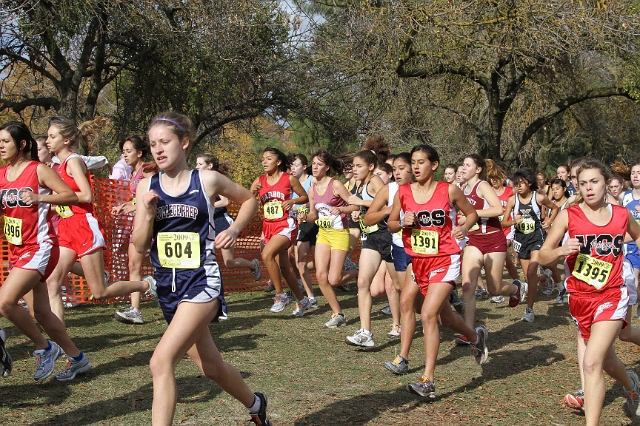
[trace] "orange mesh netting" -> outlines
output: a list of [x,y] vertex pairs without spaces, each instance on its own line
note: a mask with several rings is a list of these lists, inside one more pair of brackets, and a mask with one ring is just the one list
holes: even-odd
[[[104,252],[105,270],[110,273],[111,281],[128,280],[129,276],[128,263],[128,251],[130,235],[133,225],[133,216],[121,215],[115,216],[111,214],[111,208],[130,200],[129,182],[109,179],[92,177],[91,182],[94,195],[94,212],[104,229],[107,248]],[[263,277],[260,281],[255,282],[249,269],[226,269],[220,251],[216,250],[217,258],[220,266],[226,293],[261,290],[265,287],[269,276],[261,261]],[[262,229],[262,211],[258,208],[258,213],[238,237],[235,249],[235,258],[260,259],[260,244]],[[90,290],[84,278],[69,273],[68,284],[63,287],[63,302],[73,305],[87,303],[103,303],[128,300],[128,297],[117,298],[106,301],[97,301],[92,299]],[[0,221],[0,231],[3,237],[0,241],[0,286],[9,274],[9,247],[3,232],[3,217]],[[143,263],[142,275],[153,275],[153,270],[147,254]],[[231,201],[227,209],[230,216],[235,217],[239,206]],[[357,262],[360,250],[359,245],[354,252],[352,258]]]

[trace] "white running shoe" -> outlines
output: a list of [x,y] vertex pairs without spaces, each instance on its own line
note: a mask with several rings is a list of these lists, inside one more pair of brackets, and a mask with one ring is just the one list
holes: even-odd
[[345,343],[352,345],[366,347],[373,347],[375,344],[373,340],[371,332],[368,330],[361,329],[357,331],[351,336],[347,336],[345,339]]
[[288,296],[284,293],[280,294],[276,294],[274,298],[274,303],[270,310],[275,313],[280,312],[282,312],[285,308],[291,301]]
[[123,311],[119,311],[115,313],[115,319],[121,322],[131,324],[142,324],[144,323],[141,311],[133,307],[129,307],[131,308]]
[[292,316],[296,317],[300,317],[304,316],[305,311],[306,311],[311,308],[311,303],[309,299],[305,296],[304,298],[297,302],[296,306],[293,312],[292,311]]
[[525,312],[522,318],[522,321],[527,322],[533,322],[535,318],[534,312],[532,308],[527,307],[525,310]]
[[346,318],[344,314],[342,313],[333,313],[329,321],[324,324],[324,327],[327,328],[334,329],[338,327],[345,326],[346,326]]

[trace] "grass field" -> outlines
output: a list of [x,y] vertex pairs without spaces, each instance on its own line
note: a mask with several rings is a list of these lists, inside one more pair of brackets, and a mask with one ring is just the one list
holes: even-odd
[[[569,317],[567,306],[556,306],[550,298],[541,296],[536,308],[536,322],[529,324],[520,321],[524,308],[509,309],[506,303],[496,306],[487,301],[478,302],[477,319],[488,326],[490,358],[488,364],[477,366],[467,347],[455,347],[451,330],[443,329],[436,378],[438,399],[427,403],[404,389],[423,370],[424,354],[421,330],[417,331],[410,358],[410,374],[396,377],[382,367],[383,363],[392,359],[400,341],[385,338],[392,321],[379,312],[385,301],[375,300],[372,326],[376,345],[372,350],[364,350],[343,344],[344,337],[358,329],[356,293],[339,293],[348,321],[348,326],[334,331],[321,328],[331,312],[319,297],[320,307],[301,318],[290,318],[291,306],[279,315],[269,312],[272,296],[261,292],[232,294],[228,296],[230,319],[219,325],[211,325],[212,333],[225,358],[240,370],[251,388],[268,393],[270,417],[276,425],[424,425],[584,425],[584,416],[563,407],[563,395],[580,387],[576,357],[575,329]],[[82,306],[67,311],[67,327],[77,345],[88,354],[94,366],[88,373],[69,383],[56,382],[54,378],[42,383],[33,382],[32,344],[2,317],[0,323],[8,335],[7,346],[14,360],[13,374],[0,382],[0,424],[71,425],[147,425],[151,420],[152,385],[148,362],[166,325],[154,301],[143,306],[146,324],[140,326],[124,325],[112,319],[117,306]],[[175,423],[187,425],[226,425],[247,424],[247,410],[201,375],[193,363],[186,359],[177,368],[179,398]],[[637,424],[625,413],[622,387],[607,380],[607,394],[602,420],[603,425]],[[640,347],[618,342],[617,352],[629,368],[640,370]],[[64,365],[61,358],[56,369]]]

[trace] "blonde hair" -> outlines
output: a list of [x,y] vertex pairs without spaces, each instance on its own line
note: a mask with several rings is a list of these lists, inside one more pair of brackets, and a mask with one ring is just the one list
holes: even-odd
[[91,147],[97,138],[100,132],[110,123],[109,119],[102,117],[97,117],[92,120],[86,121],[77,126],[72,120],[64,116],[55,116],[49,121],[49,126],[55,126],[59,131],[62,138],[70,140],[70,148],[76,145],[80,142],[84,142],[89,147]]

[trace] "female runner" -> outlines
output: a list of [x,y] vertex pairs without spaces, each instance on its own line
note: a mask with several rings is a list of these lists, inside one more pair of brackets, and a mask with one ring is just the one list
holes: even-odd
[[[401,185],[395,197],[389,220],[389,228],[391,232],[401,231],[405,250],[412,258],[411,271],[407,269],[405,288],[410,285],[409,278],[413,275],[425,299],[422,306],[421,315],[424,333],[425,357],[425,370],[419,381],[408,385],[406,389],[423,397],[432,399],[436,398],[435,385],[435,368],[440,342],[438,316],[442,324],[467,337],[477,363],[481,364],[487,361],[488,353],[486,342],[488,335],[486,327],[482,325],[474,329],[465,324],[464,320],[453,312],[448,302],[449,295],[456,282],[460,269],[460,250],[456,240],[464,238],[470,226],[477,222],[477,214],[458,188],[445,182],[434,180],[434,174],[439,164],[439,157],[437,151],[429,145],[418,145],[411,150],[412,168],[416,182],[409,185]],[[467,223],[459,227],[455,225],[456,209],[460,210],[467,218]],[[400,223],[400,211],[404,211],[404,217]]]
[[[310,308],[310,303],[308,298],[302,294],[292,270],[288,254],[288,249],[295,241],[297,229],[294,219],[289,216],[289,211],[294,204],[303,204],[308,202],[308,196],[300,184],[299,180],[286,172],[289,165],[287,156],[276,148],[265,148],[262,157],[262,165],[266,173],[255,180],[251,187],[251,191],[258,196],[263,206],[264,215],[263,222],[263,231],[265,246],[262,252],[262,259],[268,271],[276,292],[271,312],[281,312],[290,301],[289,297],[282,291],[282,281],[283,277],[298,302],[292,314],[298,317],[303,316],[305,311]],[[297,194],[302,194],[297,198],[291,199],[292,190]]]
[[[540,261],[547,264],[555,263],[561,256],[565,257],[570,274],[567,279],[566,286],[569,293],[569,310],[578,327],[579,335],[585,346],[582,362],[582,371],[584,375],[584,407],[587,425],[599,425],[605,393],[605,384],[603,370],[622,385],[626,393],[628,406],[635,416],[640,415],[638,377],[634,371],[625,371],[625,367],[616,354],[613,344],[620,330],[627,326],[626,315],[629,294],[623,282],[623,243],[627,232],[634,241],[640,241],[640,228],[629,212],[619,206],[606,202],[606,184],[611,172],[600,162],[592,159],[585,159],[577,172],[579,196],[576,204],[560,213],[540,251]],[[567,231],[569,239],[558,247]]]
[[60,289],[68,273],[79,257],[85,278],[94,298],[99,299],[121,296],[135,292],[143,292],[149,290],[149,283],[144,281],[126,281],[116,282],[109,285],[105,282],[103,251],[106,247],[101,225],[93,214],[93,196],[86,164],[70,149],[81,141],[88,143],[96,137],[98,132],[108,121],[102,117],[82,123],[78,128],[69,118],[57,116],[50,120],[48,132],[47,146],[62,162],[58,170],[60,176],[78,196],[79,204],[68,207],[62,206],[56,209],[61,218],[58,228],[58,236],[60,247],[59,261],[47,282],[52,311],[63,321],[64,312]]
[[[359,211],[355,211],[352,215],[353,219],[360,221],[362,246],[359,261],[358,280],[358,308],[360,320],[360,328],[352,335],[345,337],[345,343],[358,346],[371,347],[375,344],[371,333],[372,283],[382,261],[392,264],[393,260],[391,252],[392,239],[386,223],[386,218],[371,226],[364,226],[364,217],[376,194],[385,185],[379,177],[373,175],[377,163],[385,161],[389,153],[389,147],[382,137],[370,138],[364,145],[363,150],[354,155],[353,164],[354,177],[360,182],[355,194],[350,196],[349,204],[359,207]],[[373,289],[376,295],[384,295],[384,285],[381,290]]]
[[[258,259],[249,260],[242,258],[235,258],[235,247],[227,249],[221,249],[222,255],[225,266],[229,269],[237,269],[242,268],[251,270],[254,280],[259,281],[262,275]],[[228,198],[217,194],[214,205],[214,223],[217,234],[224,231],[233,223],[233,219],[227,214],[227,206],[230,204]],[[213,170],[227,176],[226,167],[222,166],[214,155],[210,153],[204,153],[198,155],[196,159],[196,170]]]
[[[36,371],[33,378],[39,381],[47,379],[55,370],[55,361],[63,351],[69,356],[65,369],[55,375],[57,380],[71,380],[92,367],[85,353],[79,351],[69,336],[63,323],[51,310],[45,281],[53,270],[58,260],[59,250],[56,237],[48,216],[49,204],[66,205],[77,203],[78,197],[49,166],[27,158],[37,158],[36,143],[25,124],[11,121],[0,127],[0,157],[8,164],[0,169],[0,189],[2,207],[4,214],[4,234],[9,245],[11,270],[0,290],[0,314],[9,320],[34,343],[36,349],[33,354],[36,359]],[[30,308],[36,320],[52,340],[45,339],[27,311],[17,303],[24,295],[31,291]],[[11,358],[3,348],[3,376],[11,373]]]
[[[220,387],[249,408],[253,421],[259,425],[270,425],[266,415],[267,399],[263,393],[252,393],[238,371],[223,359],[214,342],[208,326],[211,322],[227,315],[219,267],[215,258],[215,246],[226,248],[233,246],[238,235],[256,213],[257,203],[250,192],[217,172],[190,170],[186,160],[190,143],[195,136],[195,129],[188,117],[172,112],[165,112],[156,116],[150,125],[148,134],[152,154],[162,173],[145,179],[139,184],[136,197],[140,202],[136,212],[133,242],[138,252],[145,253],[152,238],[151,261],[155,268],[156,291],[160,306],[169,325],[159,342],[150,361],[153,383],[152,425],[172,425],[177,399],[175,368],[186,352],[207,377],[215,381]],[[217,235],[213,225],[214,199],[218,193],[241,205],[234,223],[226,230]]]
[[498,216],[502,215],[503,211],[499,198],[489,183],[480,179],[485,176],[486,166],[485,159],[475,153],[464,158],[463,171],[466,182],[463,187],[463,191],[467,199],[475,209],[479,218],[477,223],[472,225],[467,235],[468,241],[464,251],[462,263],[462,283],[463,295],[462,300],[465,305],[464,319],[467,325],[473,327],[475,320],[475,287],[483,267],[485,271],[488,292],[493,296],[509,296],[509,306],[515,307],[522,301],[527,289],[526,285],[517,280],[510,284],[502,281],[504,263],[507,256],[507,243]]
[[[135,135],[132,135],[122,140],[120,144],[120,148],[123,154],[126,164],[131,167],[132,172],[129,177],[129,186],[131,198],[128,202],[113,207],[112,214],[117,215],[126,215],[135,214],[136,208],[136,201],[135,196],[138,183],[144,178],[156,173],[155,167],[155,163],[145,165],[144,160],[150,153],[148,141]],[[130,295],[131,303],[129,307],[123,310],[116,312],[115,319],[121,322],[133,324],[143,324],[143,319],[141,309],[141,292],[135,292]],[[128,249],[128,259],[129,279],[133,281],[139,281],[142,277],[141,271],[144,258],[143,254],[138,253],[130,242]]]
[[331,319],[323,325],[327,328],[335,328],[346,325],[346,318],[341,309],[340,305],[333,288],[340,284],[345,259],[349,250],[348,215],[358,207],[346,205],[351,195],[342,183],[330,177],[331,171],[340,170],[340,163],[327,152],[322,150],[312,155],[312,173],[315,180],[309,193],[309,214],[300,214],[300,219],[304,222],[317,224],[319,230],[316,240],[315,259],[316,275],[321,291],[332,311]]
[[[515,172],[513,180],[515,185],[515,194],[508,201],[502,223],[503,228],[515,225],[514,247],[528,283],[527,300],[528,305],[522,320],[526,322],[533,322],[535,318],[533,307],[536,299],[539,261],[538,257],[539,251],[545,239],[546,232],[557,215],[558,207],[554,204],[544,195],[538,193],[534,173],[531,169],[523,168]],[[541,205],[551,210],[551,216],[542,215]]]

